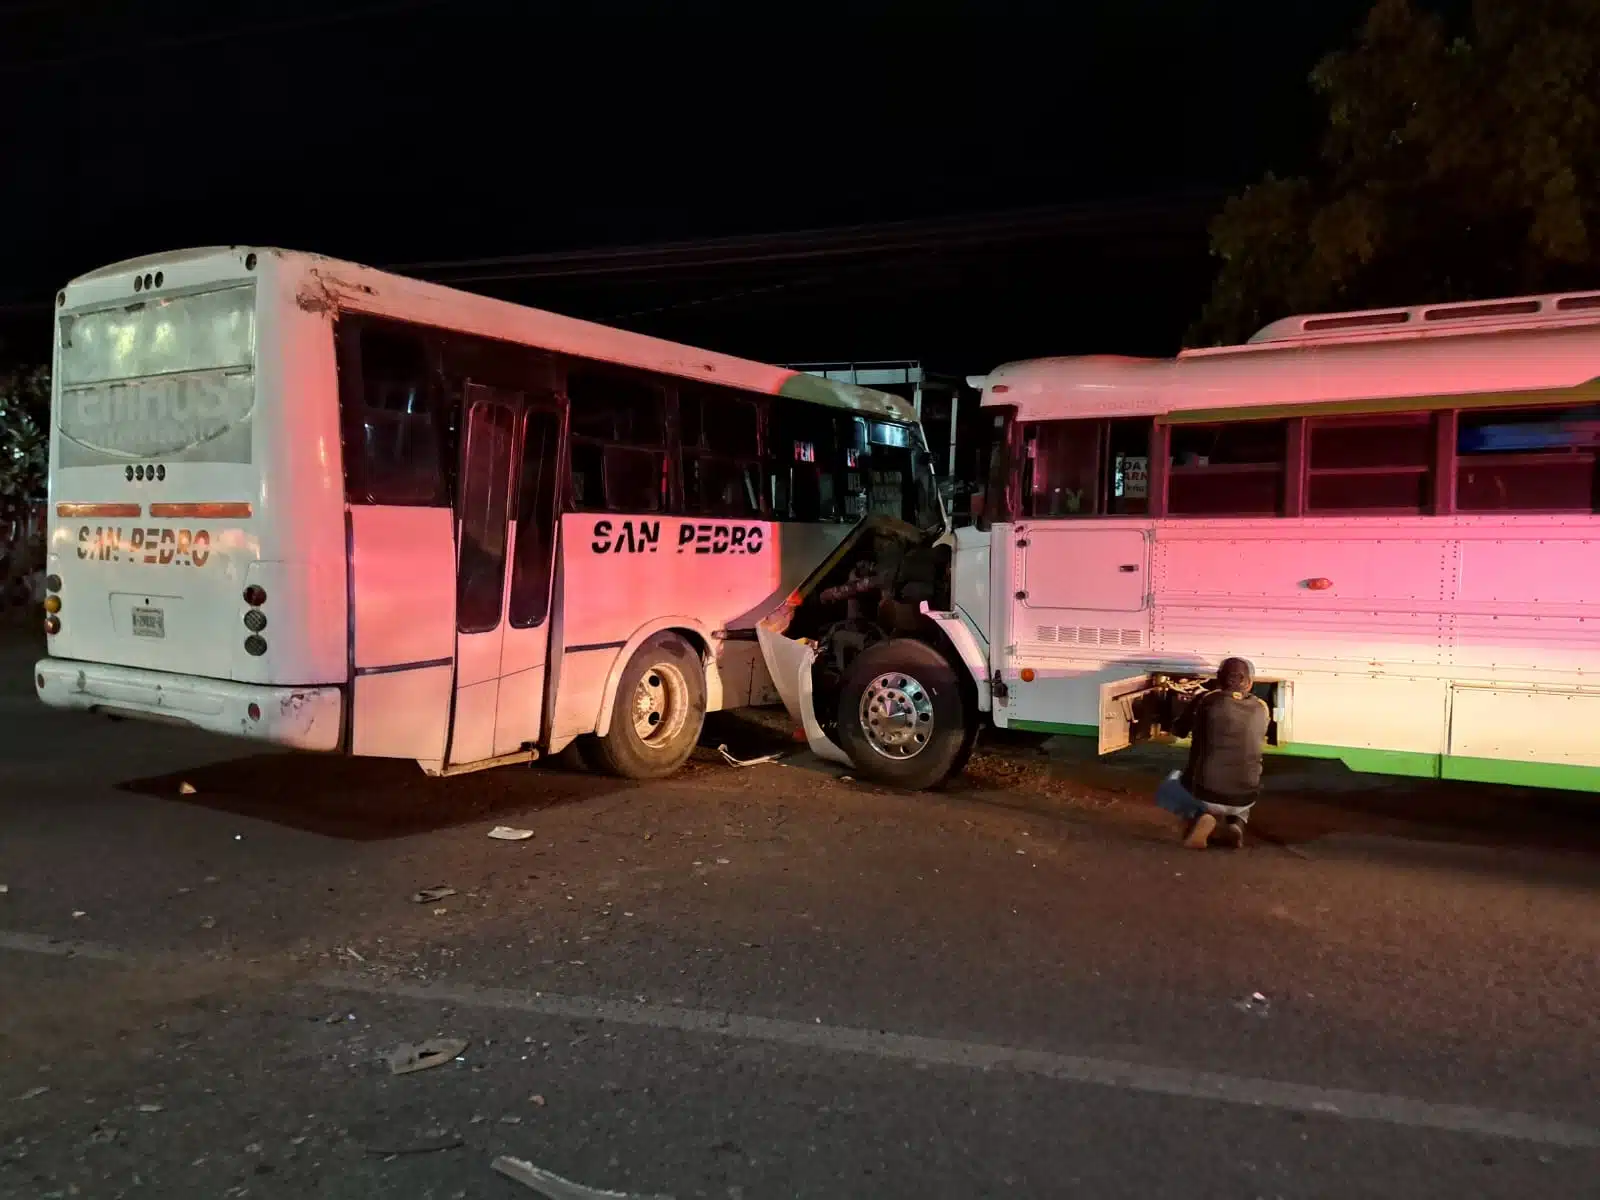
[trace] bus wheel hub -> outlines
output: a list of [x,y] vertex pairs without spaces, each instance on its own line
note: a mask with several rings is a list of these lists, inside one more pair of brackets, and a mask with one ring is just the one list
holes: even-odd
[[923,686],[911,676],[897,672],[883,674],[872,680],[862,694],[859,710],[860,722],[868,742],[878,753],[893,759],[907,759],[915,756],[926,746],[934,727],[932,702]]

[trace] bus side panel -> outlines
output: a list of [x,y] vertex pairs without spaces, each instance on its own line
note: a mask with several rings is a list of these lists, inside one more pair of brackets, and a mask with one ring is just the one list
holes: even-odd
[[719,668],[708,681],[708,705],[713,708],[746,703],[754,691],[765,693],[754,676],[754,656],[737,643],[724,644],[716,633],[749,628],[783,602],[786,579],[796,586],[849,531],[849,526],[780,525],[771,521],[614,514],[569,513],[562,518],[562,647],[550,739],[553,744],[603,727],[610,693],[633,645],[650,631],[666,628],[689,629],[711,650]]

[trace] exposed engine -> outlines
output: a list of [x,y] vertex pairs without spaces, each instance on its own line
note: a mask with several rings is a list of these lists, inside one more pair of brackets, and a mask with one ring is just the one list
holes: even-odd
[[927,623],[920,610],[924,601],[935,610],[947,607],[950,590],[950,549],[910,525],[885,517],[872,518],[803,589],[782,632],[789,638],[808,642],[819,650],[811,672],[817,719],[831,736],[840,684],[857,656],[869,647],[890,637],[925,635]]

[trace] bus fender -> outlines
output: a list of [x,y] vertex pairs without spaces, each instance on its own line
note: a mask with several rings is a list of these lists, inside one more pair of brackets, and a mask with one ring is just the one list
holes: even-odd
[[948,647],[967,670],[975,690],[978,712],[992,711],[992,699],[986,651],[973,630],[957,613],[931,610],[927,600],[920,603],[920,613],[936,627],[948,643]]
[[598,736],[605,736],[608,732],[621,675],[634,654],[645,641],[655,634],[667,630],[685,631],[700,644],[706,684],[706,707],[708,712],[719,710],[722,703],[723,689],[714,649],[716,644],[711,631],[700,621],[684,614],[658,618],[639,627],[622,647],[609,670],[601,696],[594,732]]
[[848,755],[825,735],[816,717],[811,668],[817,654],[817,648],[809,643],[786,637],[763,624],[757,626],[757,637],[768,672],[791,718],[799,722],[809,747],[819,758],[846,767],[853,766]]

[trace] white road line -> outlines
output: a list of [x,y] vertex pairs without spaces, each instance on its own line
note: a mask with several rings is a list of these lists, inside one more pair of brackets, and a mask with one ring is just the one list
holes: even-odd
[[1496,1137],[1564,1147],[1600,1148],[1600,1128],[1522,1113],[1431,1102],[1398,1095],[1341,1089],[993,1045],[676,1007],[525,991],[442,984],[410,984],[342,974],[324,977],[321,985],[333,990],[574,1019],[588,1019],[923,1064],[983,1070],[1007,1070],[1060,1081],[1451,1132]]
[[[1571,1148],[1600,1148],[1600,1128],[1523,1113],[1432,1102],[1399,1095],[1341,1089],[979,1043],[670,1006],[465,985],[405,983],[351,974],[333,974],[316,981],[329,990],[678,1031],[921,1064],[988,1071],[1003,1070],[1066,1082],[1466,1134],[1473,1134]],[[137,956],[108,945],[0,930],[0,950],[135,966]]]
[[134,955],[109,946],[91,942],[61,940],[42,935],[18,932],[0,931],[0,951],[7,951],[65,958],[76,958],[132,966],[137,960]]

